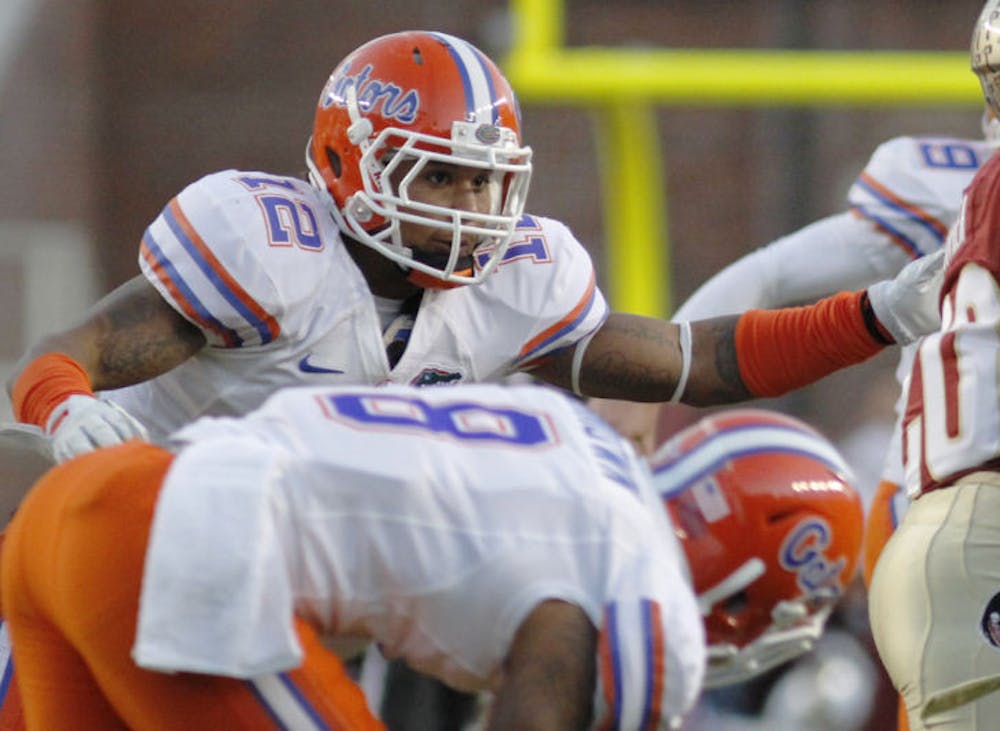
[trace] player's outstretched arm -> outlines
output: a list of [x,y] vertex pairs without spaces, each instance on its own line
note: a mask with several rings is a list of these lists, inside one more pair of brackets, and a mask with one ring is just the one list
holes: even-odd
[[70,329],[45,337],[19,360],[7,384],[17,421],[39,425],[53,438],[53,451],[57,459],[62,460],[100,446],[115,444],[133,437],[145,437],[145,428],[116,405],[94,398],[94,391],[118,388],[150,379],[177,366],[205,345],[204,335],[171,307],[144,277],[137,276],[107,295],[94,306],[80,323]]
[[547,730],[558,731],[589,728],[592,712],[591,707],[596,679],[596,652],[597,632],[582,609],[576,605],[556,600],[548,600],[535,607],[518,629],[504,663],[503,673],[490,716],[488,727],[489,731],[522,730],[540,731]]
[[860,289],[884,278],[893,276],[910,260],[905,251],[880,230],[848,211],[824,218],[742,256],[708,279],[680,306],[671,319],[675,321],[690,321],[743,312],[750,309],[787,307],[810,302],[839,291]]
[[[786,307],[813,301],[834,292],[860,288],[898,272],[909,260],[907,254],[880,230],[849,212],[829,216],[755,250],[734,261],[700,286],[670,318],[674,322],[698,320],[730,314],[737,314],[751,309]],[[590,399],[588,405],[631,442],[641,454],[651,455],[656,445],[657,428],[661,413],[659,404],[610,399]]]
[[538,377],[590,396],[641,401],[679,401],[697,406],[737,402],[755,397],[772,397],[805,386],[835,371],[866,360],[891,343],[908,343],[939,327],[937,297],[944,252],[916,259],[894,278],[858,292],[842,292],[807,306],[774,310],[753,310],[742,314],[680,324],[615,312],[589,340],[556,356],[535,370]]

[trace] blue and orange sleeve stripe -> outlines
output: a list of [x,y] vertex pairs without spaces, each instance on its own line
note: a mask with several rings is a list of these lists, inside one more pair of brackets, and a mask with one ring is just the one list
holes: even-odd
[[591,272],[590,280],[582,296],[574,307],[562,318],[536,335],[524,344],[520,350],[516,362],[516,368],[528,368],[538,363],[532,362],[549,354],[546,350],[554,343],[576,328],[586,318],[596,301],[596,283],[595,274]]
[[597,661],[600,680],[599,687],[603,689],[603,699],[605,707],[605,716],[599,720],[597,727],[600,731],[612,731],[621,727],[621,669],[616,640],[617,636],[617,606],[612,603],[604,608],[603,629],[599,636]]
[[219,292],[259,333],[262,345],[271,342],[280,332],[280,325],[274,317],[260,306],[232,276],[221,262],[215,256],[181,209],[178,199],[174,197],[163,214],[168,225],[195,262]]
[[659,603],[643,600],[641,604],[642,618],[647,650],[645,675],[646,681],[645,698],[641,728],[653,731],[659,727],[662,711],[662,700],[665,689],[666,676],[665,659],[665,640]]
[[216,318],[212,314],[183,279],[152,235],[148,228],[140,244],[140,255],[145,261],[186,317],[204,330],[214,332],[221,340],[225,347],[232,348],[243,346],[243,340],[235,330],[226,326]]
[[[902,213],[906,218],[917,223],[930,233],[938,243],[943,242],[948,232],[947,224],[923,209],[903,199],[866,172],[861,172],[855,183],[890,208]],[[915,241],[884,217],[878,215],[861,205],[855,205],[851,208],[857,214],[871,221],[897,245],[904,249],[911,258],[916,258],[924,254]]]
[[626,728],[653,731],[660,728],[668,709],[664,706],[667,690],[666,654],[667,650],[662,612],[659,602],[644,598],[621,602],[610,602],[605,607],[598,642],[599,703],[601,716],[595,726],[602,731],[618,731]]
[[[162,218],[192,261],[221,296],[256,332],[262,344],[267,344],[277,338],[281,330],[280,323],[241,286],[212,251],[184,213],[176,197],[163,210]],[[193,286],[185,280],[179,269],[155,238],[150,227],[145,233],[140,246],[140,255],[185,315],[203,329],[216,334],[225,347],[242,347],[246,341],[236,329],[225,324],[212,314],[211,310],[197,295]]]

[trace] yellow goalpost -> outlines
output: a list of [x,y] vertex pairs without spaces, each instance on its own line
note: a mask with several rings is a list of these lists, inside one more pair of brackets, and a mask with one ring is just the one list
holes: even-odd
[[647,164],[651,155],[660,160],[654,110],[658,105],[741,106],[974,106],[983,104],[979,85],[970,70],[968,52],[846,51],[565,47],[563,0],[511,0],[514,43],[502,66],[522,101],[532,103],[577,104],[596,110],[602,148],[601,165],[605,182],[603,211],[608,240],[622,247],[607,263],[608,295],[615,308],[655,316],[667,316],[671,306],[666,198],[660,166]]

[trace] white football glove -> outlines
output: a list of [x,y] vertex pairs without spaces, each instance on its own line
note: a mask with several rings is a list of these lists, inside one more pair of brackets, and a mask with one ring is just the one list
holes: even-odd
[[881,325],[893,336],[897,344],[906,345],[940,328],[939,294],[944,272],[944,248],[936,252],[916,259],[901,269],[894,279],[878,282],[867,289],[870,304]]
[[148,439],[148,434],[145,427],[118,405],[85,394],[73,394],[57,405],[48,418],[45,431],[50,436],[53,455],[58,462],[62,462],[100,447],[115,445],[133,438]]

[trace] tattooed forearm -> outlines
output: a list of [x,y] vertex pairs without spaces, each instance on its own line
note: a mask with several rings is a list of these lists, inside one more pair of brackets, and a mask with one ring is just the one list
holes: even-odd
[[95,375],[95,388],[114,388],[147,380],[175,367],[199,350],[204,341],[199,332],[194,333],[200,337],[190,338],[187,331],[174,330],[173,337],[152,327],[132,328],[128,337],[115,337],[107,339],[100,348],[97,371]]
[[627,352],[619,351],[603,351],[588,361],[585,382],[587,395],[597,395],[607,398],[616,398],[641,401],[663,401],[669,399],[676,384],[678,373],[661,365],[637,362],[630,358]]
[[63,353],[84,367],[94,391],[122,387],[150,379],[175,367],[202,348],[206,341],[201,331],[178,314],[141,274],[104,297],[89,310],[78,324],[68,329],[44,337],[26,352],[14,367],[6,385],[9,393],[18,377],[35,358],[47,353]]
[[747,389],[740,374],[735,342],[736,317],[724,317],[702,322],[693,326],[693,337],[695,356],[692,366],[692,375],[684,402],[693,405],[703,406],[739,402],[753,397]]
[[676,386],[682,363],[677,326],[665,321],[614,312],[588,346],[581,379],[584,390],[588,395],[639,401],[663,401],[670,398]]
[[114,303],[95,314],[95,323],[100,334],[97,339],[98,357],[96,379],[109,388],[144,381],[173,368],[199,350],[205,343],[202,333],[173,310],[151,286],[123,293]]
[[[683,368],[679,326],[668,321],[613,312],[587,346],[579,375],[579,384],[583,393],[596,397],[637,401],[667,401],[673,396]],[[692,323],[691,360],[689,376],[682,401],[691,405],[703,406],[743,401],[752,397],[741,379],[735,348],[736,315]],[[574,352],[571,347],[534,371],[538,377],[564,387],[569,385]]]

